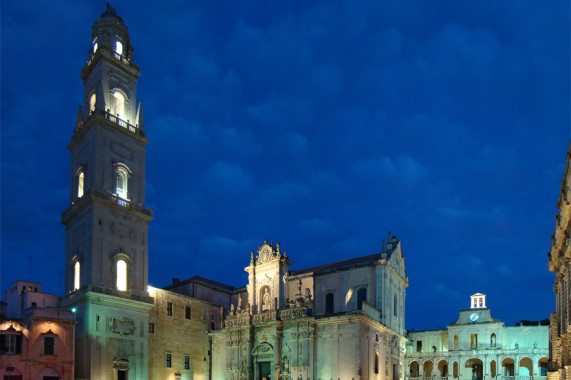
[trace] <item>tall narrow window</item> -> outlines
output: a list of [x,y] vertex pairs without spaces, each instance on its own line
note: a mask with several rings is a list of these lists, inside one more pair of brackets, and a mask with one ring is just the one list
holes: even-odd
[[97,51],[98,47],[98,46],[97,42],[93,44],[93,53],[95,53]]
[[190,359],[189,355],[185,355],[184,358],[184,368],[185,370],[189,370],[190,368]]
[[127,264],[125,260],[121,259],[119,259],[116,264],[117,274],[116,282],[117,288],[117,290],[122,291],[126,291],[127,289]]
[[185,313],[185,318],[187,319],[191,319],[191,308],[190,306],[186,306]]
[[84,171],[82,170],[78,173],[77,178],[77,194],[78,198],[81,198],[84,194]]
[[476,349],[478,345],[478,338],[477,334],[471,334],[471,349]]
[[44,355],[54,355],[54,348],[55,338],[52,336],[45,336],[44,339]]
[[393,301],[393,313],[396,318],[397,314],[397,296],[395,293]]
[[123,46],[121,42],[120,41],[116,41],[115,51],[118,55],[122,55],[123,53]]
[[172,357],[170,353],[166,353],[165,358],[165,367],[170,368],[172,367]]
[[379,373],[379,356],[378,352],[375,352],[374,357],[374,373],[377,374]]
[[367,294],[366,288],[360,288],[357,292],[357,310],[361,310],[362,308],[363,301],[366,301],[366,292]]
[[73,290],[76,290],[80,288],[80,265],[79,261],[76,261],[74,265],[74,286]]
[[453,338],[453,349],[457,349],[458,347],[458,337],[456,334]]
[[90,115],[95,111],[96,99],[96,94],[94,93],[92,93],[90,97],[89,104],[89,115]]
[[330,292],[326,294],[325,299],[325,313],[328,314],[333,314],[334,312],[334,293]]
[[171,302],[167,302],[167,316],[172,316],[173,314],[173,304]]
[[124,119],[124,109],[125,99],[124,95],[120,92],[119,91],[115,91],[114,93],[113,91],[114,103],[114,114],[118,116],[120,119]]
[[117,167],[116,172],[116,192],[117,196],[123,199],[128,200],[128,174],[127,170],[123,167]]

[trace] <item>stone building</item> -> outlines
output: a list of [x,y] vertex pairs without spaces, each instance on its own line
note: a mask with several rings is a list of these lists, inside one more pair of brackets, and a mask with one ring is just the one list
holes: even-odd
[[[150,311],[148,332],[149,342],[149,379],[205,380],[210,378],[210,342],[207,332],[220,327],[220,323],[212,325],[212,319],[221,320],[222,308],[201,300],[165,290],[149,287],[149,293],[154,299],[154,306]],[[211,317],[217,314],[217,318]]]
[[300,270],[290,270],[292,262],[278,244],[264,242],[256,252],[252,251],[249,264],[244,270],[249,274],[246,287],[235,288],[198,277],[170,285],[169,290],[207,299],[224,307],[224,328],[210,332],[212,343],[212,379],[267,379],[271,378],[294,379],[352,379],[398,379],[401,374],[405,336],[405,296],[408,282],[400,241],[393,235],[380,253]]
[[557,203],[558,213],[555,218],[556,223],[554,232],[551,238],[552,242],[548,257],[548,269],[555,274],[554,288],[556,303],[556,311],[551,314],[550,337],[551,353],[550,357],[552,366],[549,375],[551,379],[562,379],[571,378],[570,339],[569,325],[571,324],[571,305],[569,299],[571,295],[571,275],[570,271],[571,263],[571,208],[570,204],[571,198],[571,170],[570,165],[571,145],[566,157],[566,163],[562,181],[560,195]]
[[73,380],[74,373],[75,314],[58,306],[58,296],[42,293],[42,284],[26,281],[16,281],[6,290],[0,313],[0,378],[7,380],[37,379],[46,380]]
[[548,366],[548,321],[534,323],[523,321],[515,326],[506,326],[499,319],[492,317],[490,308],[486,304],[486,296],[479,293],[470,296],[470,307],[460,311],[458,319],[445,329],[420,331],[409,331],[406,358],[406,379],[411,380],[425,378],[445,378],[478,380],[483,379],[499,379],[510,380],[517,379],[546,378]]

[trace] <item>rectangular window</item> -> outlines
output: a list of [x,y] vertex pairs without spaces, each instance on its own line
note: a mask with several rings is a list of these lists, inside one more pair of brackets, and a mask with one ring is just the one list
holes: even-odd
[[185,355],[184,358],[184,368],[185,370],[189,370],[190,368],[190,357],[187,355]]
[[171,353],[166,353],[165,358],[165,367],[170,368],[172,367]]
[[171,302],[167,302],[167,314],[168,316],[172,316],[173,314],[173,304]]
[[422,352],[422,342],[423,341],[419,340],[416,342],[417,352],[420,353]]
[[0,335],[0,354],[21,354],[21,335]]
[[54,337],[51,337],[47,336],[45,337],[44,338],[44,354],[47,355],[54,355],[54,345],[55,341]]
[[154,333],[154,329],[155,327],[154,323],[149,323],[148,326],[148,332],[150,333]]
[[476,349],[478,344],[478,338],[477,334],[471,334],[471,349]]
[[185,318],[187,319],[191,319],[191,308],[190,306],[186,306],[185,313]]

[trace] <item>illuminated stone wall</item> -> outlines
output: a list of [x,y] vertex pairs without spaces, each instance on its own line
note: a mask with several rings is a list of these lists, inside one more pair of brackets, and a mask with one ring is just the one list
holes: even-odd
[[562,379],[571,378],[571,368],[569,336],[569,326],[571,322],[571,311],[569,299],[571,295],[571,218],[571,172],[570,165],[571,145],[566,158],[566,164],[561,185],[561,190],[557,204],[558,212],[555,218],[556,223],[549,255],[548,269],[555,274],[554,288],[556,303],[556,311],[551,314],[551,354],[552,372],[549,376],[553,379]]
[[[213,306],[207,302],[162,289],[151,288],[150,293],[154,300],[154,307],[150,310],[149,321],[152,326],[149,330],[149,379],[174,379],[178,373],[181,380],[196,379],[194,380],[209,379],[210,349],[209,339],[206,332],[210,330],[210,322],[212,314],[221,314],[221,308]],[[170,355],[170,367],[168,367],[166,354]],[[188,368],[185,368],[185,357],[188,357]],[[190,314],[187,314],[187,307],[190,308]]]

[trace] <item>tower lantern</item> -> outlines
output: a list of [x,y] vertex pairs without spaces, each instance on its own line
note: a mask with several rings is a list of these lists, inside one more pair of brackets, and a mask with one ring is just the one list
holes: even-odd
[[477,293],[469,297],[471,298],[470,308],[473,309],[487,308],[486,303],[486,295],[479,293]]

